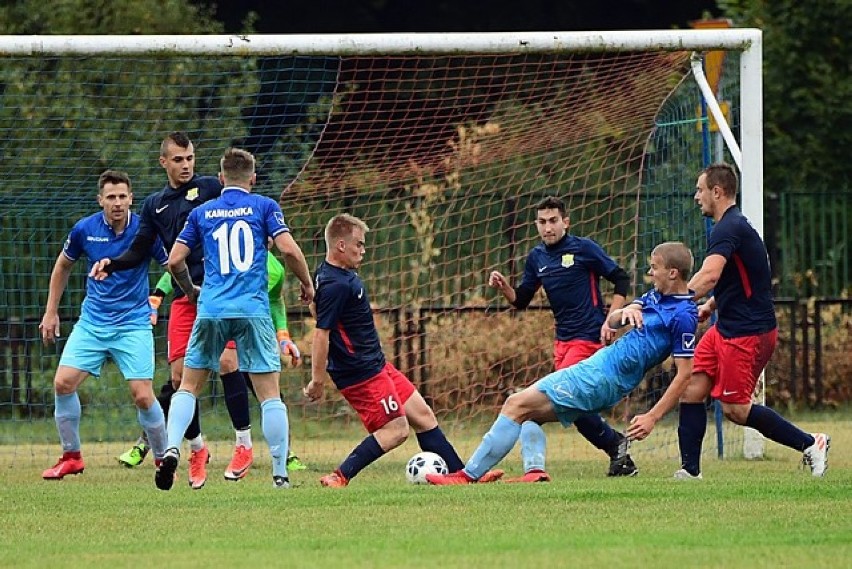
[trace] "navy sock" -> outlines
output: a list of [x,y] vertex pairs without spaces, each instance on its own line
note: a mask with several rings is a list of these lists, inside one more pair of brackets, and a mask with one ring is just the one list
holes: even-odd
[[200,407],[198,399],[196,399],[195,404],[195,408],[194,413],[185,433],[185,437],[187,440],[191,440],[195,439],[200,436],[201,432],[200,425]]
[[758,431],[771,440],[801,452],[815,443],[813,436],[803,431],[782,417],[770,408],[756,404],[752,406],[746,421],[745,425]]
[[248,393],[247,385],[242,372],[238,371],[234,371],[220,376],[222,382],[226,406],[233,426],[235,430],[245,430],[251,427]]
[[419,446],[424,451],[433,452],[441,456],[446,462],[449,472],[456,472],[464,467],[464,464],[455,450],[438,425],[431,430],[416,434]]
[[577,429],[579,433],[597,448],[602,450],[611,456],[618,453],[618,446],[621,438],[617,432],[610,426],[606,423],[600,415],[585,415],[580,417],[575,420],[574,425]]
[[703,440],[707,425],[707,414],[705,404],[701,403],[680,403],[679,410],[678,440],[681,456],[681,467],[695,477],[700,473],[700,458]]
[[162,385],[160,392],[157,396],[157,400],[159,401],[165,417],[167,420],[170,407],[171,399],[175,392],[176,391],[173,386],[171,380],[167,380],[165,384]]
[[374,436],[371,434],[364,439],[350,454],[341,464],[338,469],[347,480],[351,480],[354,477],[367,466],[385,454]]

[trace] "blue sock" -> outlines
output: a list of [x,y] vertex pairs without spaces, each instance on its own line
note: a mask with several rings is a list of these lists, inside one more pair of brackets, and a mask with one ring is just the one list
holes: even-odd
[[525,421],[521,426],[520,434],[521,450],[524,472],[537,471],[545,471],[546,437],[542,427],[538,424],[532,421]]
[[55,421],[62,446],[63,452],[79,452],[81,448],[79,429],[81,414],[81,405],[79,397],[76,391],[66,395],[55,394]]
[[251,425],[247,384],[243,374],[240,370],[219,376],[222,382],[226,406],[233,426],[235,430],[242,430],[249,429]]
[[367,466],[385,454],[375,437],[371,434],[364,439],[350,454],[341,464],[338,469],[347,480],[351,480],[356,475]]
[[694,476],[700,474],[700,459],[703,440],[707,425],[707,414],[705,404],[701,403],[680,403],[679,410],[678,440],[681,456],[681,467]]
[[467,475],[476,480],[480,478],[501,460],[511,451],[518,439],[522,426],[515,421],[501,414],[494,423],[489,431],[485,435],[482,442],[468,461],[464,469]]
[[769,407],[753,404],[744,425],[755,429],[771,440],[801,452],[815,443],[814,437],[798,428]]
[[167,423],[167,448],[176,448],[180,449],[181,443],[196,410],[197,403],[196,398],[191,392],[180,389],[172,396],[169,415]]
[[602,450],[611,456],[618,453],[618,445],[621,439],[618,433],[610,426],[606,423],[600,415],[594,414],[592,415],[584,415],[575,420],[574,424],[580,434],[597,448]]
[[464,464],[455,450],[438,425],[431,430],[416,434],[419,446],[424,451],[433,452],[441,456],[446,462],[449,472],[456,472],[464,467]]
[[261,404],[261,412],[262,430],[267,441],[272,459],[272,475],[288,478],[286,464],[288,453],[288,437],[289,427],[287,409],[283,402],[278,398],[266,399]]
[[161,459],[166,448],[167,441],[165,417],[160,403],[155,399],[153,404],[147,409],[137,408],[137,414],[139,422],[147,436],[148,444],[150,444],[155,459]]

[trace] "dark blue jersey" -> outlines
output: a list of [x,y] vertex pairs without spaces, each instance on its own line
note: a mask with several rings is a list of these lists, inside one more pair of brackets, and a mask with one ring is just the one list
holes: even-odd
[[343,269],[322,261],[317,269],[315,277],[315,295],[317,328],[330,331],[330,338],[327,371],[339,390],[376,376],[386,364],[368,297],[363,283],[355,271]]
[[714,291],[718,313],[717,327],[722,336],[728,338],[756,335],[770,331],[777,326],[771,290],[771,275],[767,252],[762,239],[738,207],[734,206],[727,210],[713,228],[709,238],[707,255],[718,254],[727,260]]
[[[159,237],[167,251],[170,251],[185,224],[190,212],[196,207],[206,202],[219,197],[223,187],[216,177],[195,175],[191,180],[177,188],[173,188],[167,184],[162,190],[146,198],[140,212],[141,222],[138,234],[153,240]],[[190,256],[186,260],[193,282],[199,285],[203,282],[204,273],[202,248],[200,244],[191,250]],[[184,295],[179,287],[175,286],[175,297]]]
[[617,265],[594,240],[566,234],[561,240],[551,247],[542,243],[532,249],[527,258],[522,281],[518,288],[527,290],[529,299],[542,285],[546,293],[555,319],[556,339],[564,341],[580,339],[600,342],[600,329],[604,322],[606,310],[600,290],[600,277],[610,275],[618,269]]

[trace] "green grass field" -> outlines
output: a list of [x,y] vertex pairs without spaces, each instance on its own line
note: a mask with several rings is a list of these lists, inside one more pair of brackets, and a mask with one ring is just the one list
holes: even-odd
[[[211,464],[208,485],[198,492],[188,489],[184,464],[181,479],[169,493],[155,490],[151,464],[127,471],[108,458],[124,448],[116,443],[98,452],[82,475],[59,482],[42,482],[39,472],[50,464],[15,465],[6,447],[0,446],[0,509],[3,521],[0,536],[0,566],[9,567],[287,567],[851,567],[852,558],[852,422],[834,415],[803,420],[802,427],[832,434],[828,477],[816,480],[799,467],[800,455],[769,442],[764,461],[705,458],[703,482],[676,482],[670,478],[678,463],[646,453],[639,444],[633,452],[642,473],[635,479],[606,479],[606,461],[571,431],[551,430],[548,469],[555,478],[551,484],[523,485],[496,484],[461,487],[425,487],[406,484],[403,472],[404,461],[417,450],[413,440],[369,468],[344,489],[322,489],[316,481],[343,457],[338,449],[353,445],[358,439],[311,441],[310,471],[293,473],[294,489],[273,490],[265,446],[258,432],[255,467],[244,481],[229,484],[220,477],[228,456],[222,451]],[[481,433],[454,441],[464,457],[471,453]],[[516,451],[501,464],[514,476],[521,471]]]

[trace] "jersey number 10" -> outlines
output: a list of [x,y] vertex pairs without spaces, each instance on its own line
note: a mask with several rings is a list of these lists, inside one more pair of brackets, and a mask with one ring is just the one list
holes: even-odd
[[218,246],[220,274],[225,275],[231,273],[231,263],[238,272],[245,272],[250,268],[254,255],[254,242],[251,229],[246,221],[238,220],[230,227],[227,222],[219,226],[212,234]]

